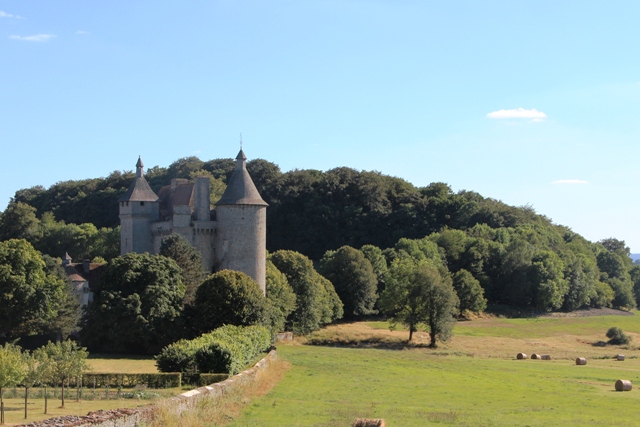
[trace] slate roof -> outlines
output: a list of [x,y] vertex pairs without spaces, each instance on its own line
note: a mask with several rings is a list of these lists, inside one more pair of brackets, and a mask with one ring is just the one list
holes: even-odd
[[226,189],[221,198],[215,205],[252,205],[269,206],[261,197],[246,168],[246,157],[241,149],[236,159],[237,163],[236,168],[232,174]]
[[123,194],[118,200],[119,202],[124,201],[141,201],[156,202],[160,199],[151,188],[144,177],[140,176],[135,178],[126,193]]
[[160,211],[161,217],[166,217],[172,215],[174,206],[189,206],[193,213],[194,207],[194,199],[193,195],[194,183],[184,182],[179,182],[175,185],[164,186],[159,190],[158,195],[160,199]]

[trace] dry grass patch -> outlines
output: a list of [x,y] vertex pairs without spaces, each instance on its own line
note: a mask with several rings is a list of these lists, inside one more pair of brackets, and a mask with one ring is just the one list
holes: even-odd
[[[237,418],[244,408],[251,403],[254,399],[267,394],[283,377],[285,373],[290,367],[290,363],[277,358],[266,370],[258,372],[256,380],[233,389],[228,393],[220,397],[206,398],[199,399],[195,409],[177,413],[175,409],[175,404],[170,401],[160,402],[154,415],[154,419],[146,424],[146,427],[161,427],[165,426],[188,427],[202,427],[225,426]],[[274,406],[278,403],[274,401]]]

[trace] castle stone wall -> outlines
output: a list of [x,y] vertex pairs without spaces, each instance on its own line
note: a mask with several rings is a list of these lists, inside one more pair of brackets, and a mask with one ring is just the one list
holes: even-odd
[[217,216],[218,228],[215,252],[215,265],[217,270],[228,269],[243,272],[251,277],[257,282],[265,294],[266,290],[265,276],[266,272],[266,206],[246,205],[217,205]]

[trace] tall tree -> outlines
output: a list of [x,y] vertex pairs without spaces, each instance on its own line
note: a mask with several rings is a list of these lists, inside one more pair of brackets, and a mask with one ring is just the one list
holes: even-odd
[[155,354],[166,345],[181,337],[182,333],[181,316],[185,288],[182,283],[180,267],[171,259],[160,255],[130,253],[114,259],[109,263],[101,279],[101,288],[95,293],[93,303],[89,304],[85,312],[81,334],[82,343],[90,348],[110,352],[131,352]]
[[185,291],[184,304],[192,304],[195,298],[196,291],[200,285],[206,278],[208,274],[204,267],[200,252],[179,234],[174,233],[162,239],[160,254],[174,260],[181,269],[182,282],[185,286]]
[[484,297],[484,292],[478,280],[474,278],[472,274],[466,270],[461,269],[453,275],[453,286],[459,300],[459,310],[462,312],[466,310],[473,312],[481,312],[486,309],[487,301]]
[[296,310],[289,316],[293,331],[300,334],[307,334],[334,320],[341,318],[343,314],[343,305],[336,293],[331,283],[316,272],[311,261],[302,254],[292,251],[281,250],[271,254],[270,259],[279,271],[283,272],[296,295]]
[[266,267],[266,296],[277,310],[273,319],[274,327],[277,331],[281,331],[285,330],[287,317],[296,309],[296,296],[285,275],[277,269],[271,260],[267,260]]
[[267,313],[269,309],[269,302],[263,294],[259,286],[251,277],[244,273],[230,270],[222,270],[210,276],[197,290],[194,304],[196,324],[200,334],[209,332],[226,324],[241,326],[255,325],[267,323]]
[[419,326],[423,323],[430,336],[430,347],[437,347],[437,338],[444,342],[449,338],[455,321],[453,317],[457,311],[458,301],[449,278],[444,277],[433,263],[427,260],[417,261],[406,259],[398,259],[392,263],[388,273],[387,286],[381,297],[380,304],[382,311],[390,317],[390,323],[393,328],[398,322],[408,327],[409,331],[409,342],[413,337],[413,333],[417,331]]
[[374,314],[378,312],[373,308],[378,298],[377,291],[377,278],[369,261],[362,252],[349,246],[344,246],[335,251],[327,251],[320,262],[319,272],[334,285],[337,293],[344,305],[344,312],[346,317],[351,318],[355,316]]
[[64,300],[64,282],[54,275],[48,274],[45,269],[45,263],[39,253],[25,240],[12,239],[0,243],[0,308],[0,334],[10,337],[33,333],[41,331],[57,316],[60,306]]
[[4,212],[0,218],[0,240],[19,239],[30,239],[36,236],[38,232],[39,221],[36,216],[36,209],[25,203],[12,201]]

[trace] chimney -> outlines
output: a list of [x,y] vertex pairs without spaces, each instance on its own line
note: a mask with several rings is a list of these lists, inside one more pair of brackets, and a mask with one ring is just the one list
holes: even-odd
[[90,273],[90,265],[91,263],[89,259],[83,259],[83,269],[84,273]]
[[210,179],[207,177],[195,177],[195,184],[194,192],[195,198],[194,205],[196,220],[201,221],[208,221],[210,218]]

